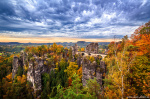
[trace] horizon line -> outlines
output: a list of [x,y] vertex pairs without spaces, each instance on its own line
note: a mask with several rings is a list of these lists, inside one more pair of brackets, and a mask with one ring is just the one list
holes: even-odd
[[[108,39],[107,37],[107,39],[105,38],[99,38],[101,39],[94,38],[96,39],[92,38],[76,38],[62,37],[50,37],[48,38],[44,37],[46,38],[35,37],[23,38],[9,37],[0,37],[0,42],[13,42],[26,43],[30,43],[28,42],[33,43],[49,43],[64,42],[76,42],[80,41],[91,42],[111,42],[115,40],[111,38]],[[119,41],[122,39],[117,39],[117,41]]]

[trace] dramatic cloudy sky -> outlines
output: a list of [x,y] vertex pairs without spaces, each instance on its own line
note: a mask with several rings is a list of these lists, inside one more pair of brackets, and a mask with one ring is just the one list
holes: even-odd
[[74,38],[86,38],[99,39],[103,38],[107,39],[109,38],[113,38],[114,35],[118,35],[119,38],[125,35],[129,35],[133,33],[136,28],[141,25],[150,20],[150,0],[0,0],[0,36],[3,37],[28,38],[37,37],[43,38],[46,37],[62,37],[69,38],[67,37]]

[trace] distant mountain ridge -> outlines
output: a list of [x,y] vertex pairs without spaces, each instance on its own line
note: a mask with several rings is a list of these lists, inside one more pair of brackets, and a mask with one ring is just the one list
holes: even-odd
[[[31,42],[27,43],[13,42],[0,42],[0,45],[51,45],[54,43],[29,43]],[[57,42],[55,43],[59,45],[60,44],[66,46],[66,45],[71,46],[75,44],[76,43],[71,42]],[[76,42],[79,46],[85,46],[93,42],[78,41]],[[108,44],[111,42],[98,42],[99,45]]]

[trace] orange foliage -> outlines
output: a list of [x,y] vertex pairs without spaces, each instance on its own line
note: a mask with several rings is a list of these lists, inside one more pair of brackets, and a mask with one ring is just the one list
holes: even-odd
[[12,73],[10,73],[10,74],[6,76],[6,79],[9,81],[13,80],[12,79]]
[[82,79],[82,67],[80,67],[77,71],[77,75],[79,75],[79,78]]
[[0,63],[4,62],[3,61],[3,57],[1,55],[0,57]]
[[141,37],[141,39],[136,42],[135,45],[139,47],[139,53],[137,54],[142,55],[149,53],[150,53],[150,34],[142,34]]
[[86,50],[83,48],[81,48],[81,51],[84,52]]
[[26,82],[26,76],[24,75],[23,74],[21,78],[21,76],[17,76],[17,81],[21,82],[22,83]]
[[72,80],[69,76],[68,82],[68,86],[71,86],[72,82]]

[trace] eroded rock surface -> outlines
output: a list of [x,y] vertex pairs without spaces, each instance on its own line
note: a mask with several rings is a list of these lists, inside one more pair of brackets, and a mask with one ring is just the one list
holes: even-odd
[[92,53],[97,54],[98,52],[98,43],[90,43],[90,44],[86,46],[86,48],[85,52],[88,53]]
[[13,57],[13,61],[12,68],[13,66],[12,73],[12,79],[14,79],[14,78],[17,73],[19,65],[19,58],[16,56]]
[[105,72],[105,63],[102,61],[100,61],[100,66],[97,62],[96,64],[96,61],[94,61],[92,62],[85,57],[83,58],[82,69],[82,82],[83,86],[85,86],[87,82],[87,80],[91,79],[95,79],[93,78],[96,77],[97,81],[101,86],[102,84],[102,79],[103,77],[102,76]]

